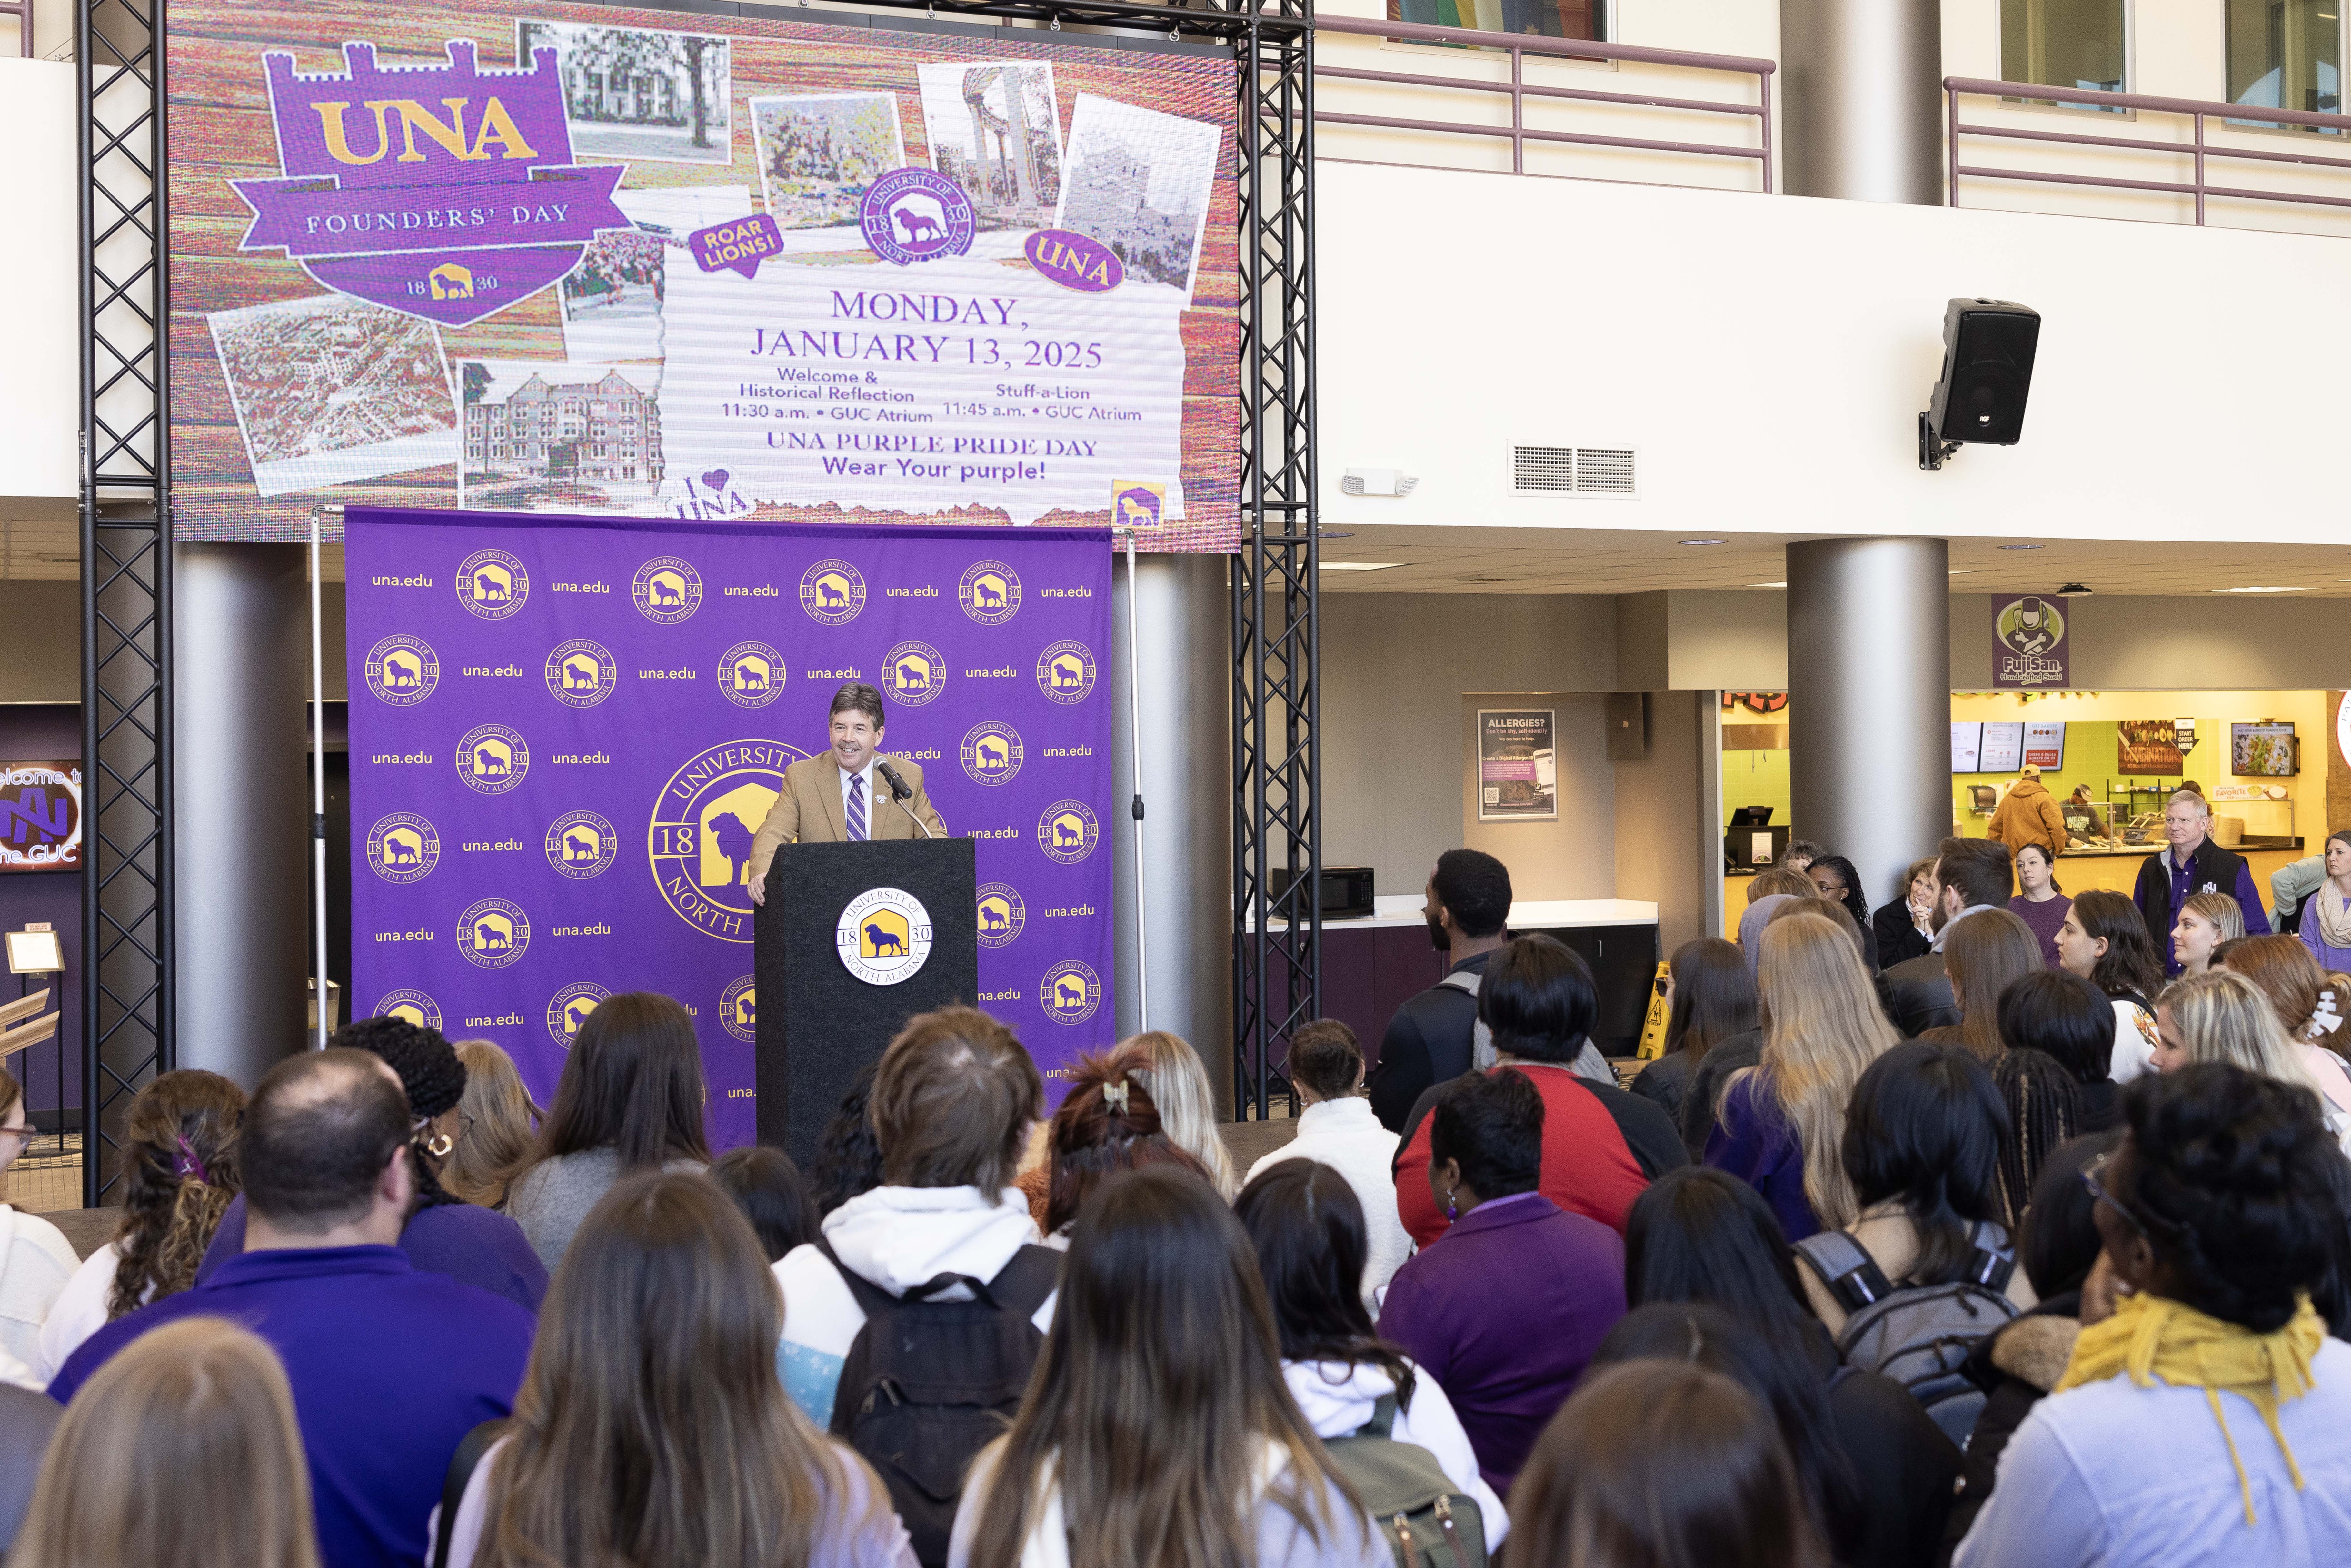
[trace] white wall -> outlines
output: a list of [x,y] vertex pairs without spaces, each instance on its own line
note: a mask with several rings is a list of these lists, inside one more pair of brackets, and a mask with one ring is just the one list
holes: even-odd
[[71,517],[78,487],[78,230],[75,68],[69,64],[0,57],[0,142],[10,153],[0,164],[0,210],[8,211],[17,241],[0,248],[0,298],[8,301],[6,353],[0,357],[0,506],[17,517]]
[[[2323,237],[1335,163],[1320,169],[1319,386],[1325,521],[1782,532],[2313,543],[2344,538],[2340,369],[2351,361],[2351,313],[2341,308],[2351,249]],[[1955,295],[2018,299],[2045,318],[2022,444],[1966,450],[1939,474],[1917,469],[1915,424],[1939,370],[1943,302]],[[1523,496],[1510,488],[1512,444],[1634,445],[1641,456],[1637,499]],[[1405,500],[1345,497],[1337,484],[1346,466],[1400,466],[1421,479]]]

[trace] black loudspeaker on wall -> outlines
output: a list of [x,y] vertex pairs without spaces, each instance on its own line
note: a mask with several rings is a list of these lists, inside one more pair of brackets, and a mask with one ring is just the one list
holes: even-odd
[[1607,756],[1612,762],[1645,759],[1649,744],[1649,693],[1609,693],[1605,698],[1606,708]]
[[2022,304],[1987,299],[1953,299],[1948,302],[1943,331],[1945,350],[1941,375],[1935,387],[1927,420],[1934,437],[1945,443],[2013,444],[2020,441],[2041,325],[2039,313]]

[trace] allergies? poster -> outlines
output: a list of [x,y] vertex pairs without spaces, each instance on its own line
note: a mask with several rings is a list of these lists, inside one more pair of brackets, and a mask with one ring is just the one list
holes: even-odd
[[1478,714],[1479,821],[1555,821],[1557,817],[1555,743],[1556,709],[1480,710]]

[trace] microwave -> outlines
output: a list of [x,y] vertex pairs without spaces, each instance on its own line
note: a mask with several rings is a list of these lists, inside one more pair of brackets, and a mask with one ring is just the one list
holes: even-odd
[[[1322,916],[1326,921],[1372,917],[1374,913],[1374,870],[1367,866],[1326,866],[1322,869],[1319,888],[1319,901]],[[1272,867],[1268,871],[1268,890],[1270,901],[1279,901],[1287,895],[1293,883],[1293,874],[1287,867]]]

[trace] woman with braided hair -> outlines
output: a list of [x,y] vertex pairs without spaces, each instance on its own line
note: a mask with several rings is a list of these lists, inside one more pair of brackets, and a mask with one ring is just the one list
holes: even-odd
[[[451,1277],[497,1294],[535,1312],[548,1290],[549,1274],[514,1218],[465,1202],[444,1188],[439,1173],[455,1145],[455,1136],[435,1121],[459,1106],[467,1074],[453,1046],[435,1030],[420,1028],[394,1016],[358,1020],[336,1031],[329,1046],[366,1051],[382,1059],[400,1080],[408,1100],[413,1134],[409,1149],[415,1174],[416,1204],[398,1243],[414,1268]],[[195,1277],[200,1284],[226,1260],[245,1250],[246,1208],[242,1194],[228,1205]]]
[[78,1345],[101,1326],[149,1302],[187,1289],[194,1282],[198,1266],[241,1182],[236,1139],[247,1096],[235,1082],[215,1072],[182,1069],[160,1075],[141,1090],[131,1106],[118,1143],[123,1178],[123,1212],[112,1240],[84,1260],[53,1306],[40,1331],[40,1373],[52,1377]]

